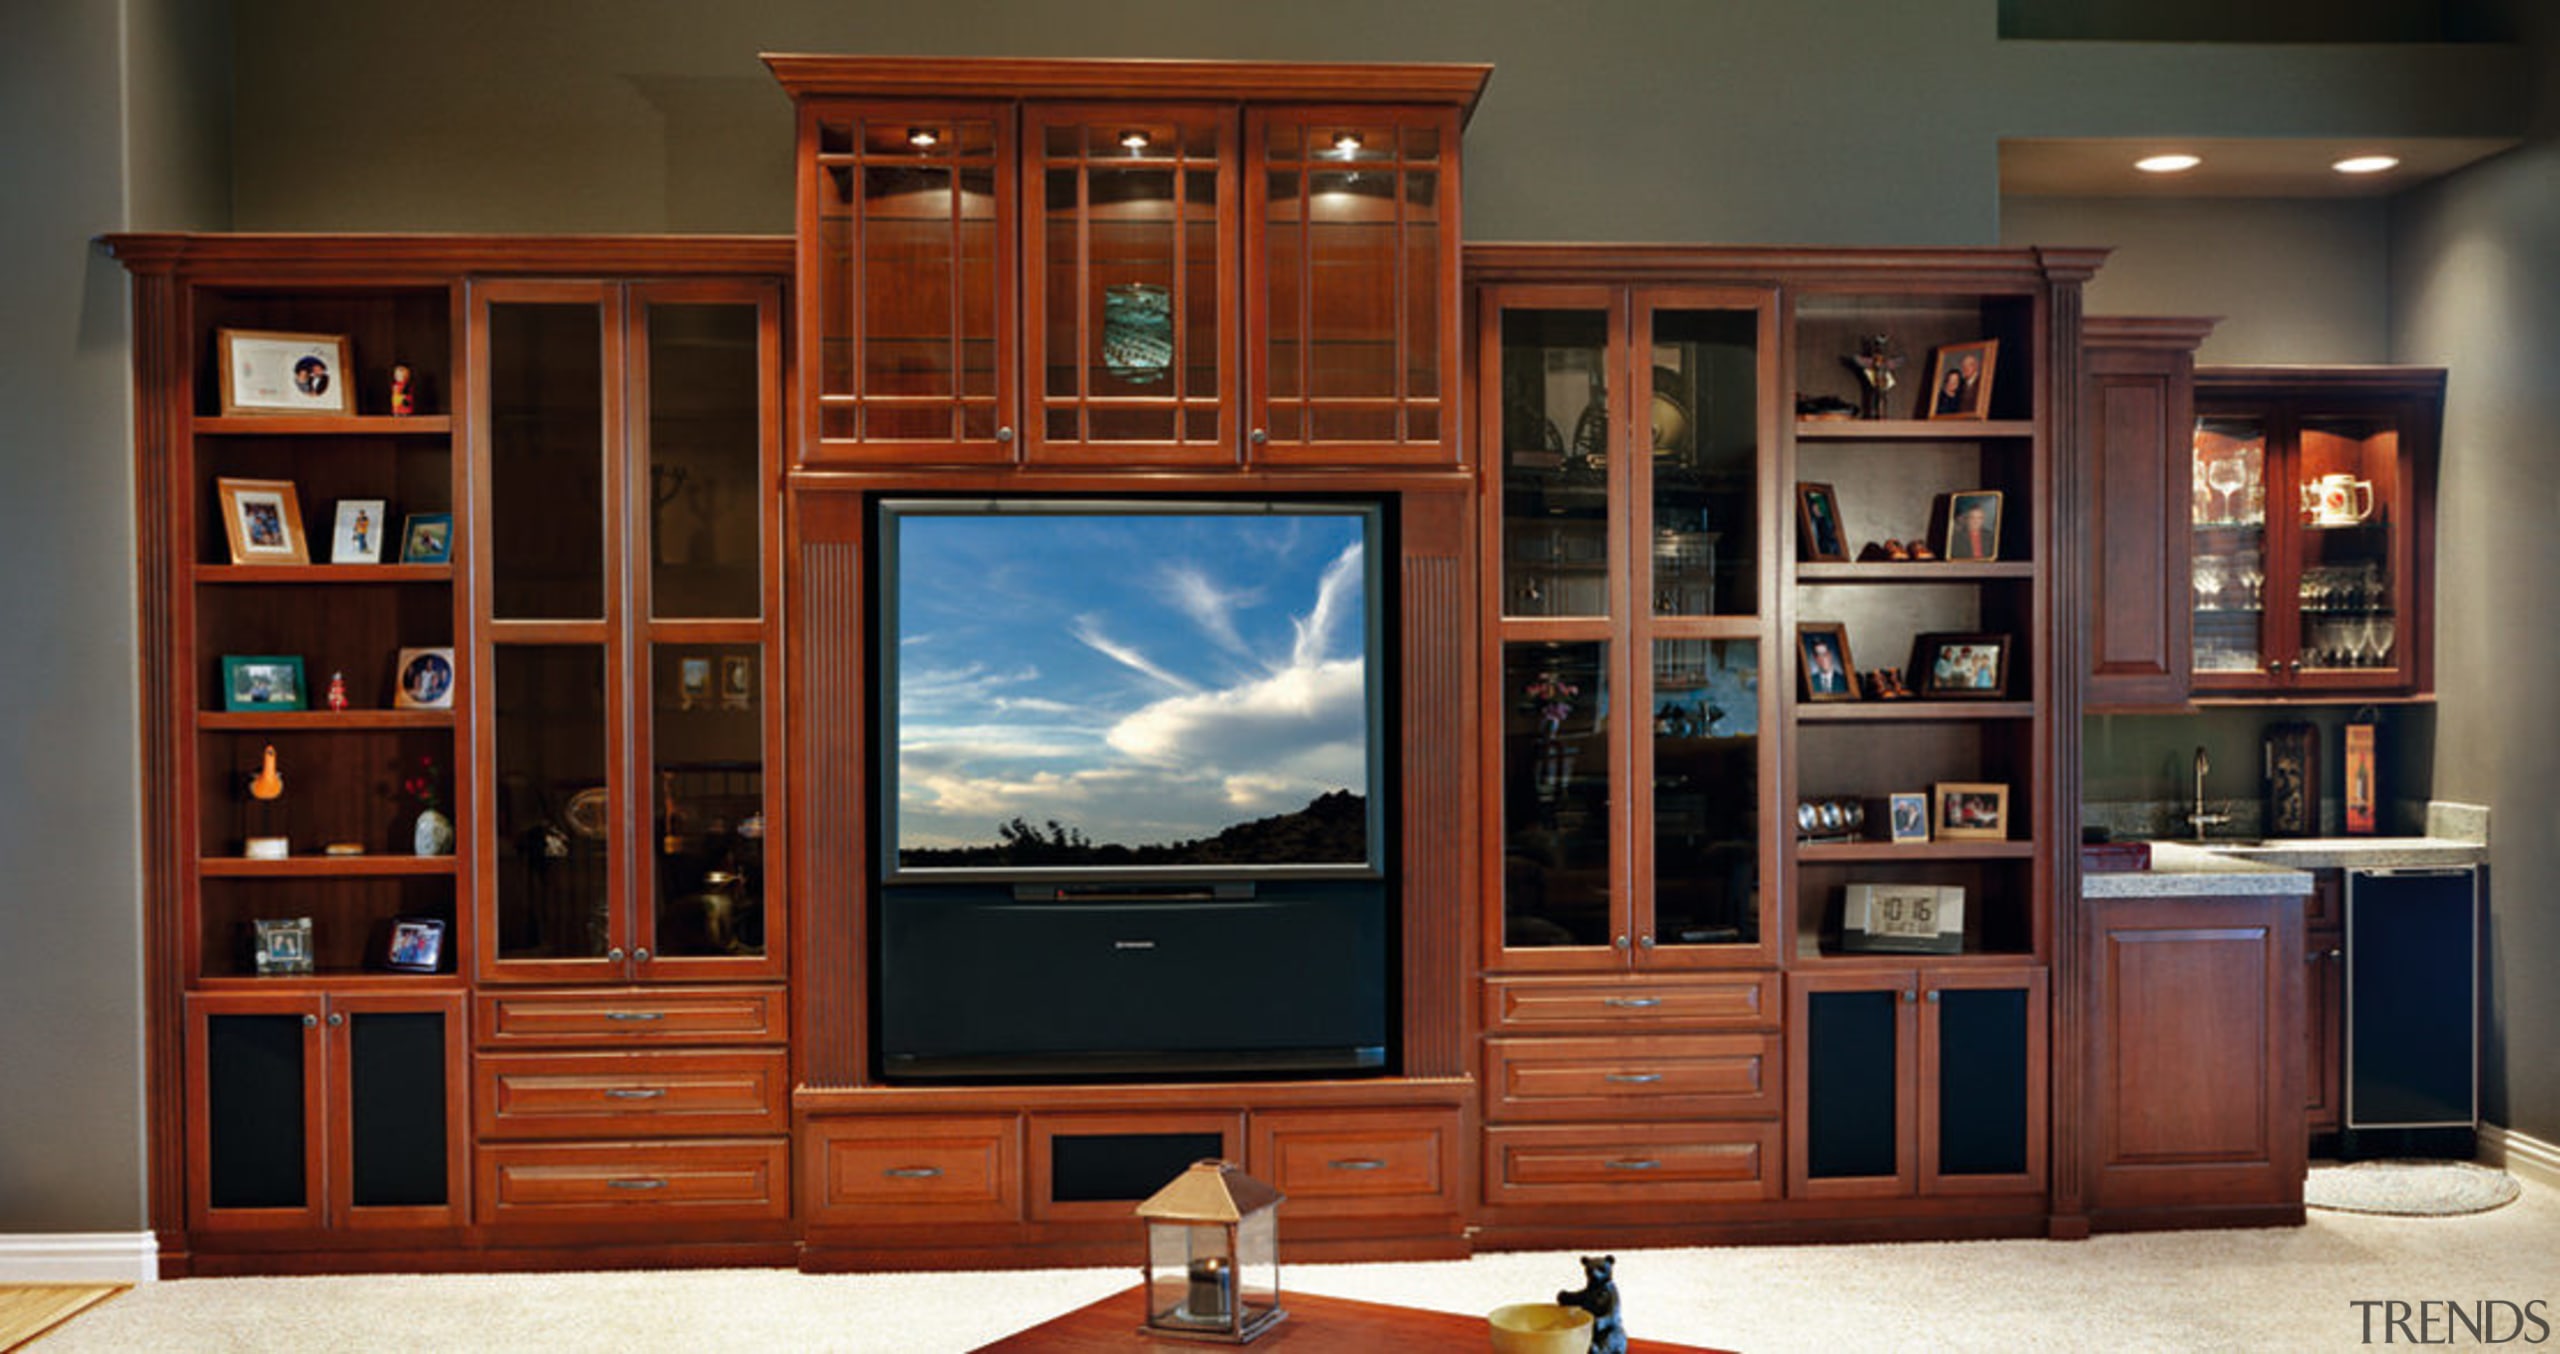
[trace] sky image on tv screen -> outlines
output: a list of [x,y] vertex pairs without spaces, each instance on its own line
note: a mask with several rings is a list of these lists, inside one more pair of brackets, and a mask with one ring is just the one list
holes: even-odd
[[899,868],[1267,866],[1364,866],[1368,861],[1369,723],[1364,515],[1354,512],[925,512],[899,517],[894,566],[896,747],[894,833]]

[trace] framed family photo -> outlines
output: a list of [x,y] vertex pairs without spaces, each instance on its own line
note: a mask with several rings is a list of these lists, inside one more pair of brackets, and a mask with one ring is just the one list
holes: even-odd
[[1911,670],[1915,694],[1921,699],[2003,699],[2008,691],[2011,644],[2008,634],[1933,632],[1915,636]]
[[1935,808],[1933,830],[1938,840],[2005,840],[2008,835],[2008,785],[1993,783],[1940,782],[1933,786],[1932,799]]
[[306,564],[310,561],[295,488],[291,481],[221,478],[216,482],[232,564]]
[[300,656],[268,655],[226,655],[222,658],[224,711],[300,711],[308,708],[304,663]]
[[399,562],[403,564],[446,564],[451,562],[453,520],[450,512],[408,514],[404,522]]
[[1861,699],[1843,623],[1836,622],[1812,622],[1798,625],[1798,638],[1803,697],[1808,702],[1854,701]]
[[400,649],[398,656],[394,708],[411,709],[452,709],[455,682],[454,651],[451,647],[413,647]]
[[393,919],[390,924],[382,958],[383,967],[397,971],[431,973],[439,971],[447,928],[442,920],[429,917],[402,916]]
[[336,335],[222,328],[217,334],[221,413],[225,415],[293,414],[346,415],[354,413],[347,338]]
[[1934,351],[1931,382],[1923,409],[1929,419],[1988,419],[1993,372],[1998,346],[1997,340],[1985,339],[1972,342],[1941,346]]
[[330,560],[331,564],[376,564],[381,562],[383,551],[385,501],[378,499],[344,499],[337,502]]
[[1841,519],[1837,497],[1832,486],[1824,483],[1800,482],[1797,486],[1801,556],[1807,562],[1844,562],[1848,560],[1847,534]]

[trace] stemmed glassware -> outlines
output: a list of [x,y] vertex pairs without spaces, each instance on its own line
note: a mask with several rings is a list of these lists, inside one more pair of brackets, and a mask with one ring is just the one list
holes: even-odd
[[2208,486],[2220,494],[2223,500],[2219,518],[2219,522],[2230,523],[2238,520],[2233,507],[2233,495],[2248,485],[2248,471],[2240,456],[2233,454],[2214,459],[2207,465],[2206,478]]

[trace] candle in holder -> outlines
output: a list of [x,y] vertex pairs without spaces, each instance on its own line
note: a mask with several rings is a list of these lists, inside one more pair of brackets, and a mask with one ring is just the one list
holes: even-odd
[[1224,1322],[1231,1317],[1233,1296],[1233,1272],[1229,1261],[1223,1256],[1208,1256],[1192,1259],[1188,1266],[1188,1292],[1184,1306],[1184,1315],[1195,1319]]

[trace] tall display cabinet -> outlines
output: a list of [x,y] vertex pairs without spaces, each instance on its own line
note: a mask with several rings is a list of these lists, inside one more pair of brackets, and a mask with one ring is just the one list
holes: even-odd
[[[660,1246],[698,1210],[701,1169],[647,1187],[646,1161],[590,1161],[545,1175],[543,1205],[590,1190],[586,1209],[508,1208],[507,1163],[568,1123],[630,1155],[656,1138],[761,1132],[762,1218],[787,1219],[781,878],[760,859],[781,840],[760,783],[779,739],[776,517],[768,497],[781,439],[784,241],[132,235],[109,241],[135,283],[153,1217],[169,1273],[391,1265],[424,1252],[538,1254],[549,1245]],[[577,942],[527,942],[537,876],[589,881],[565,904]],[[769,1005],[758,1034],[727,1037],[677,1007]],[[767,1085],[752,1115],[699,1116],[754,1073]],[[575,679],[528,681],[527,654],[584,656]],[[686,994],[652,1010],[629,985],[655,980]],[[698,766],[715,767],[726,797],[692,789]],[[598,939],[586,971],[520,962],[579,957]],[[536,1069],[518,1048],[576,1047]],[[523,325],[512,301],[558,307]]]

